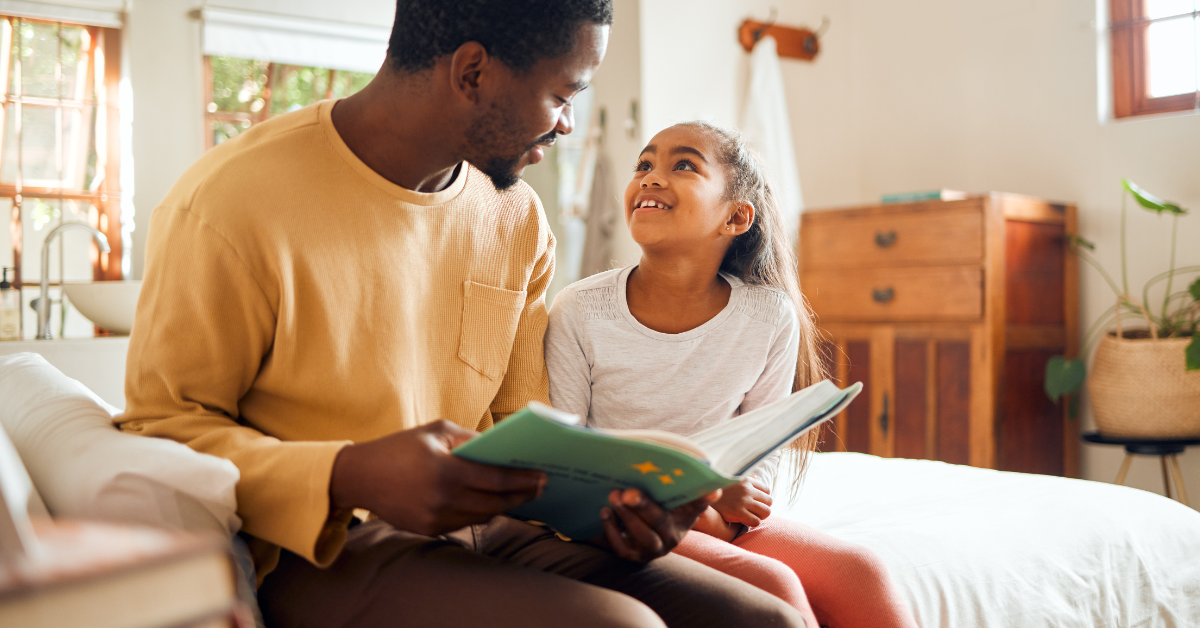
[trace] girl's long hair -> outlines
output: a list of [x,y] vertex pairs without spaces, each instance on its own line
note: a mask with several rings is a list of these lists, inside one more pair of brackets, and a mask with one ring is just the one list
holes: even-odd
[[[792,302],[798,319],[800,343],[793,391],[799,390],[827,378],[825,363],[819,350],[820,344],[812,312],[800,289],[796,258],[784,227],[784,220],[761,160],[738,132],[704,121],[691,121],[675,125],[696,130],[712,139],[716,145],[718,161],[724,166],[727,178],[726,200],[749,203],[755,208],[753,223],[748,230],[734,239],[721,265],[721,271],[737,277],[747,284],[771,287],[786,293]],[[814,430],[794,443],[788,450],[797,473],[790,487],[794,497],[808,460],[808,454],[817,448],[819,430]]]

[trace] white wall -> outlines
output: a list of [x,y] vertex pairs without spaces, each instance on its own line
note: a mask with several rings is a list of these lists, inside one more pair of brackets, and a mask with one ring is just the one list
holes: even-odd
[[[128,17],[126,41],[133,98],[133,150],[135,182],[134,205],[136,213],[133,237],[133,276],[141,279],[149,216],[177,179],[204,151],[203,109],[207,96],[203,91],[201,24],[194,12],[204,3],[199,0],[133,0]],[[393,23],[395,0],[340,0],[336,3],[317,0],[221,0],[207,5],[309,18],[388,27]]]
[[203,123],[204,105],[200,29],[200,22],[189,15],[196,5],[192,0],[134,0],[128,15],[126,41],[128,46],[129,78],[133,96],[132,145],[135,190],[133,195],[134,219],[132,269],[134,278],[142,278],[146,237],[151,211],[166,195],[177,178],[204,152]]
[[[1097,256],[1113,272],[1119,271],[1119,178],[1126,177],[1194,211],[1180,223],[1178,264],[1200,264],[1200,114],[1104,123],[1098,120],[1096,0],[965,2],[957,0],[810,0],[788,3],[641,0],[644,137],[673,122],[700,116],[727,125],[736,122],[746,81],[746,56],[735,43],[736,27],[745,16],[763,20],[774,5],[780,24],[818,26],[825,15],[832,22],[816,62],[783,62],[795,145],[807,207],[819,208],[876,201],[884,193],[949,187],[978,192],[998,190],[1078,203],[1081,234],[1097,243]],[[1130,282],[1136,286],[1167,267],[1168,220],[1134,209],[1129,219]],[[1082,322],[1089,323],[1115,300],[1095,271],[1082,270]],[[1112,481],[1123,454],[1119,448],[1084,447],[1083,474],[1090,479]],[[1161,474],[1149,458],[1137,461],[1128,483],[1161,493]],[[1181,457],[1187,483],[1200,493],[1200,450]]]
[[[727,2],[704,0],[688,3],[687,11],[679,11],[681,4],[667,0],[642,0],[641,5],[641,43],[643,54],[642,84],[644,107],[643,141],[648,141],[657,132],[674,123],[700,118],[728,126],[736,126],[743,98],[746,62],[745,55],[737,41],[736,26],[752,14],[754,5],[771,6],[765,2]],[[765,19],[765,9],[758,18]]]

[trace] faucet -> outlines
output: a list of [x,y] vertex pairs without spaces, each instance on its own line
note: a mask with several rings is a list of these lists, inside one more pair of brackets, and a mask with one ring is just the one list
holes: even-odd
[[72,228],[81,228],[90,232],[101,251],[106,253],[111,251],[107,238],[102,232],[82,222],[67,222],[55,228],[49,232],[43,242],[41,252],[41,269],[40,298],[38,304],[38,319],[37,338],[45,340],[53,339],[49,323],[49,301],[48,297],[49,279],[49,247],[53,239],[65,230]]

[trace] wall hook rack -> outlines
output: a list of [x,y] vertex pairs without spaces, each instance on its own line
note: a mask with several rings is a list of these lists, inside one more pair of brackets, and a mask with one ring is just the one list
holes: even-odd
[[815,31],[809,28],[784,26],[776,24],[776,11],[773,7],[766,22],[761,22],[748,19],[742,22],[738,29],[738,36],[741,46],[749,53],[762,37],[771,36],[776,40],[777,50],[780,57],[812,61],[820,51],[820,38],[829,29],[830,21],[827,17],[823,17],[821,26]]
[[777,8],[772,7],[767,21],[753,31],[752,39],[755,44],[760,41],[766,30],[775,24],[777,17]]

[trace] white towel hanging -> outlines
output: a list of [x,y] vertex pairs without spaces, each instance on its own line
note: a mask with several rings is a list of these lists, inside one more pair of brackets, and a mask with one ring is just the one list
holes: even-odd
[[612,169],[609,158],[601,143],[596,153],[588,213],[586,221],[587,229],[580,271],[580,279],[610,269],[613,264],[613,247],[618,229],[622,228],[623,212],[614,184]]
[[751,55],[751,77],[744,107],[741,128],[746,140],[762,157],[772,181],[774,193],[782,211],[785,228],[793,244],[798,240],[799,215],[803,210],[803,200],[791,132],[783,80],[775,40],[768,36],[757,43]]

